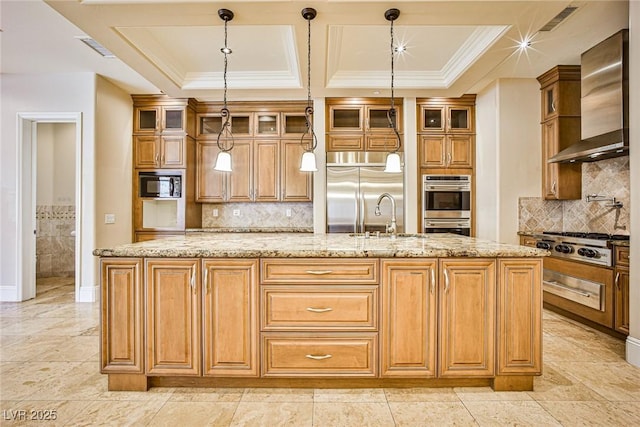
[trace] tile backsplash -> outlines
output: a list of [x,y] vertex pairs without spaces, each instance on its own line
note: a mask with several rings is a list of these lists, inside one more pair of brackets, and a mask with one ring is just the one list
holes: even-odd
[[[582,200],[575,200],[555,201],[529,197],[519,199],[519,231],[526,232],[555,231],[598,232],[613,234],[629,234],[630,211],[630,191],[629,156],[615,158],[582,164]],[[595,194],[609,198],[614,198],[623,204],[622,208],[608,207],[609,202],[601,201],[586,202],[586,195]]]
[[313,204],[309,202],[290,202],[284,203],[238,203],[202,204],[202,228],[261,228],[265,229],[292,228],[313,228]]
[[36,205],[36,278],[53,277],[73,277],[75,270],[75,238],[72,233],[75,228],[75,206],[45,205]]

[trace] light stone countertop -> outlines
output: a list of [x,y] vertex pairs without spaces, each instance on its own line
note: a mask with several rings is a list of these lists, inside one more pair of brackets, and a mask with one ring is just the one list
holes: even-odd
[[398,257],[403,258],[426,257],[539,257],[548,255],[547,251],[525,246],[504,244],[451,234],[423,234],[401,235],[395,239],[385,236],[368,238],[344,234],[276,233],[187,233],[187,235],[116,246],[111,248],[100,248],[93,251],[93,255],[104,257],[141,257],[190,258],[194,257],[213,258],[227,257],[233,258],[284,257],[298,258],[302,257],[315,258],[338,257]]

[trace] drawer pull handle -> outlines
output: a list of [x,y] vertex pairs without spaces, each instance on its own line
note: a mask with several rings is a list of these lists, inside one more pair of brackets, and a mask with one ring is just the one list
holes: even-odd
[[325,275],[330,274],[334,271],[330,270],[307,270],[306,273],[314,275]]
[[310,359],[317,360],[322,360],[331,358],[332,356],[331,354],[319,355],[306,354],[305,357]]
[[328,307],[324,308],[321,308],[307,307],[306,310],[311,312],[318,313],[322,313],[332,311],[332,308]]

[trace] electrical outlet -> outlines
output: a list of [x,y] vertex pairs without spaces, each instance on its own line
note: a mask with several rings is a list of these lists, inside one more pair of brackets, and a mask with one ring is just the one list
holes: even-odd
[[116,221],[115,214],[105,214],[104,217],[104,223],[107,224],[114,224]]
[[286,217],[291,217],[292,215],[292,210],[289,208],[287,208],[285,213],[286,215]]
[[240,209],[234,209],[233,212],[233,216],[238,217],[240,216]]
[[213,217],[218,217],[219,215],[219,210],[216,208],[214,208],[212,213],[213,215]]

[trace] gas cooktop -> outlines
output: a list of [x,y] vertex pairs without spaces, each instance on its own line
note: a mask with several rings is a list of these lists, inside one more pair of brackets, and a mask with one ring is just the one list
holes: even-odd
[[564,232],[548,231],[544,231],[543,234],[548,235],[570,237],[586,239],[602,240],[623,241],[628,241],[630,237],[627,235],[609,234],[605,233],[585,232]]

